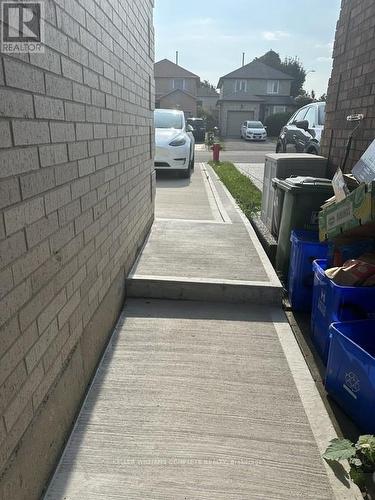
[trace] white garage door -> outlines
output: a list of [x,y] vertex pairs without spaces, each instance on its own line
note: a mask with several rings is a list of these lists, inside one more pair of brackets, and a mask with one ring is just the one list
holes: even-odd
[[241,126],[245,121],[254,119],[254,111],[229,111],[227,117],[227,136],[238,137],[240,136],[240,132]]

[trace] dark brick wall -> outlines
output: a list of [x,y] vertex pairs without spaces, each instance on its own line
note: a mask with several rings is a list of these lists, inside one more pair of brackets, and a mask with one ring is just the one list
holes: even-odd
[[328,88],[325,131],[322,140],[322,154],[330,158],[330,168],[332,172],[341,165],[345,155],[345,149],[348,137],[355,124],[345,121],[348,115],[356,113],[362,113],[366,116],[360,128],[355,134],[351,153],[345,169],[346,173],[350,171],[352,167],[375,137],[375,0],[342,0],[341,12],[337,27],[333,54],[334,60],[332,73]]

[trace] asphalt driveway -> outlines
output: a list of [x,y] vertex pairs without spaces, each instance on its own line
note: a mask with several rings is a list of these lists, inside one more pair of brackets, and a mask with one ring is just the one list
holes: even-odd
[[228,138],[223,141],[225,146],[225,151],[249,151],[253,152],[264,151],[268,153],[270,152],[274,152],[276,147],[276,140],[271,139],[267,139],[267,141],[248,141],[240,139],[234,138]]

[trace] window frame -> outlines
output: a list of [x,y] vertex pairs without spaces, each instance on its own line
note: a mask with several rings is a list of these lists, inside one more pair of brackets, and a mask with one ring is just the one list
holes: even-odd
[[[275,95],[279,94],[280,90],[280,80],[267,80],[267,94],[271,95]],[[270,90],[271,85],[272,85],[272,89],[274,89],[274,84],[276,83],[277,85],[277,89],[276,91],[272,90]]]
[[[240,91],[247,92],[247,80],[245,79],[241,79],[239,80],[235,80],[235,93],[242,92]],[[244,84],[244,89],[242,88],[243,86],[242,84]]]
[[[183,78],[174,78],[173,81],[173,89],[176,90],[186,90],[186,80]],[[182,83],[182,88],[178,87],[175,83],[177,81],[181,81]]]
[[[273,108],[273,114],[281,113],[285,113],[287,110],[287,106],[285,105],[274,105]],[[281,110],[276,111],[276,108],[284,108],[280,111]]]

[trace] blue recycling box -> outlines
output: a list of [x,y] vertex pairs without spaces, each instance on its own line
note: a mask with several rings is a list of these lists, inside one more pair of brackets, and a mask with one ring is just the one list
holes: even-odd
[[297,311],[306,312],[311,311],[312,306],[313,286],[314,279],[313,264],[314,260],[319,259],[326,259],[328,255],[328,243],[320,243],[318,232],[313,231],[293,230],[290,239],[292,244],[288,283],[289,285],[289,299],[293,310]]
[[375,320],[370,320],[332,324],[330,328],[331,340],[327,366],[326,383],[326,390],[361,429],[366,434],[375,434]]
[[318,260],[313,263],[314,275],[314,282],[311,325],[312,340],[320,355],[325,364],[327,363],[330,339],[329,336],[329,328],[332,323],[366,319],[375,319],[375,287],[350,287],[337,285],[324,274],[327,267],[327,260]]

